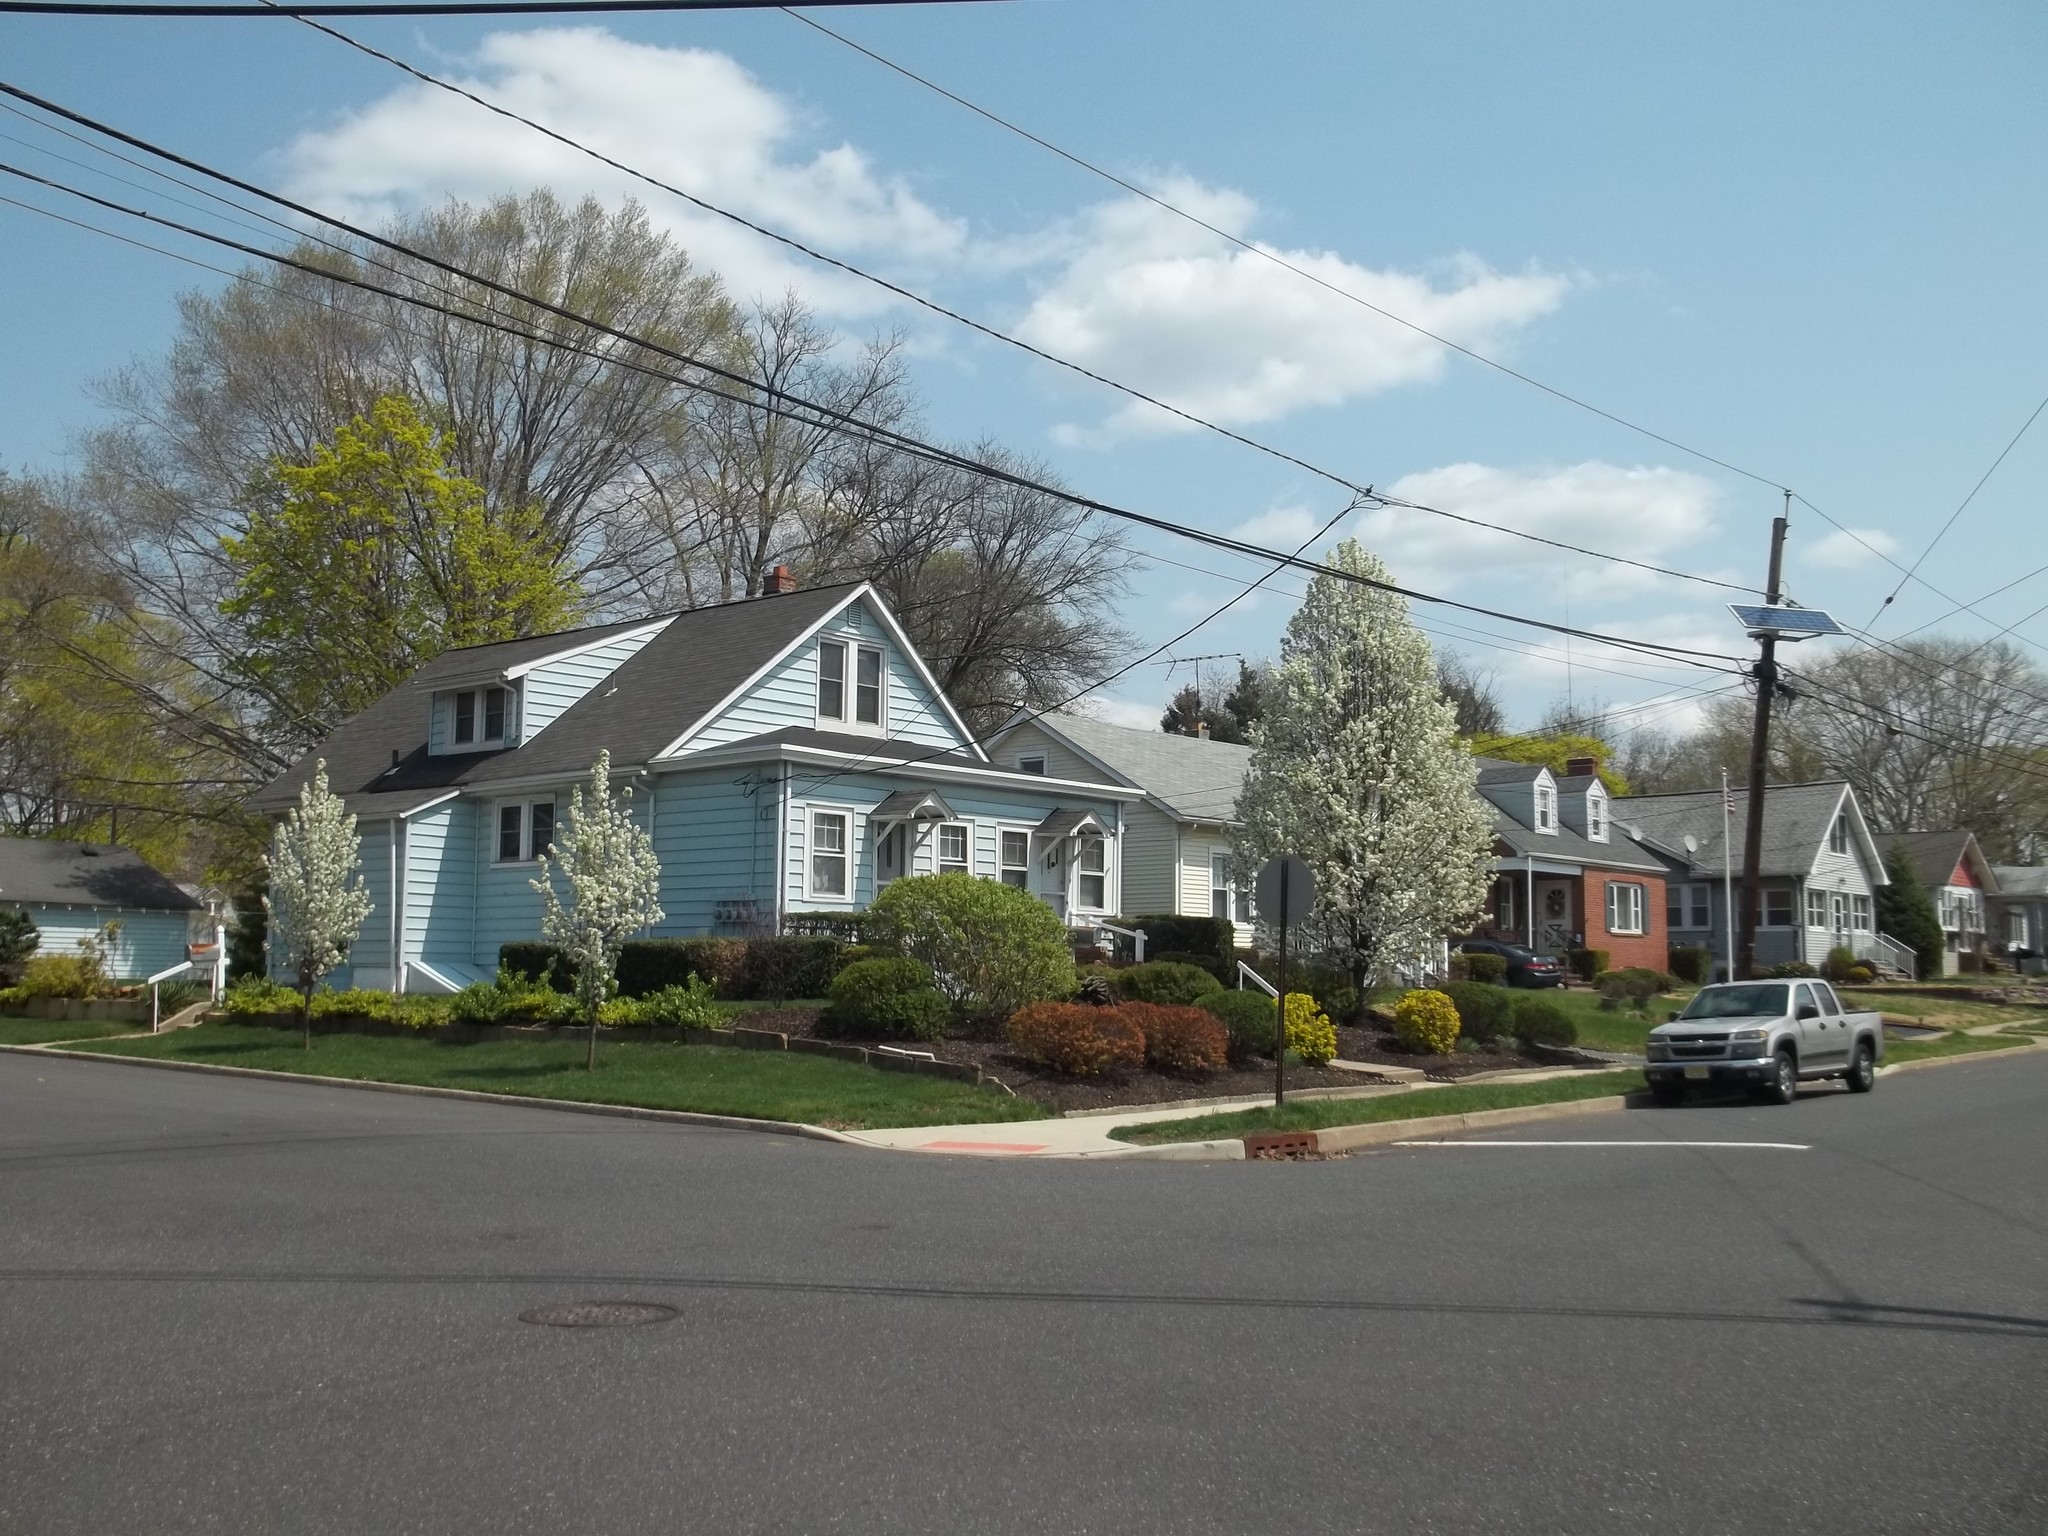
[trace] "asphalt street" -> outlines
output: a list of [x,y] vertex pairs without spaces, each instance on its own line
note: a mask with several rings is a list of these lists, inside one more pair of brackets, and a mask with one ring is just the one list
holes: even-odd
[[[2029,1532],[2048,1527],[2048,1058],[1976,1062],[1889,1078],[1868,1098],[1822,1089],[1783,1109],[1734,1102],[1531,1124],[1487,1147],[1399,1147],[1317,1164],[1070,1163],[946,1158],[512,1108],[0,1054],[0,1532],[1063,1532]],[[628,1300],[673,1306],[674,1320],[619,1329],[533,1326],[518,1314],[549,1303]]]

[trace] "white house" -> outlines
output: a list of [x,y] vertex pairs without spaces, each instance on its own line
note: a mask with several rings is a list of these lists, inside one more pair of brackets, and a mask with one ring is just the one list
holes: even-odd
[[1956,830],[1890,833],[1883,840],[1894,855],[1909,860],[1934,903],[1944,935],[1943,975],[1956,975],[1964,969],[1964,957],[1980,958],[1994,940],[2004,937],[1993,933],[1988,902],[1999,893],[1999,879],[1970,831]]

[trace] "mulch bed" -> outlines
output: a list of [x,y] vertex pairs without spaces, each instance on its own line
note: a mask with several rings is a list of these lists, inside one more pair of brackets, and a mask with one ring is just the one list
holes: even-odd
[[[1175,1074],[1149,1068],[1106,1073],[1096,1078],[1070,1078],[1019,1056],[1001,1039],[950,1038],[923,1044],[903,1042],[910,1049],[928,1049],[940,1060],[975,1065],[1020,1096],[1041,1102],[1055,1112],[1178,1103],[1187,1100],[1264,1095],[1273,1091],[1273,1070],[1270,1061],[1204,1075]],[[1419,1068],[1434,1078],[1451,1080],[1484,1071],[1557,1064],[1510,1053],[1460,1052],[1446,1057],[1408,1054],[1390,1033],[1374,1027],[1338,1026],[1339,1056],[1345,1060]],[[734,1020],[746,1027],[777,1031],[794,1036],[818,1034],[818,1009],[793,1007],[749,1011]],[[1375,1082],[1368,1074],[1293,1063],[1285,1074],[1289,1089],[1365,1087]]]

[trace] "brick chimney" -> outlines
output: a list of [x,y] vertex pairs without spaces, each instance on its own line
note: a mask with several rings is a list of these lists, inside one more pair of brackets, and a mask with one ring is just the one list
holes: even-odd
[[1565,777],[1583,777],[1595,775],[1598,770],[1598,759],[1591,757],[1573,757],[1566,760]]
[[777,564],[764,577],[762,595],[777,595],[795,592],[798,587],[797,579],[789,564]]

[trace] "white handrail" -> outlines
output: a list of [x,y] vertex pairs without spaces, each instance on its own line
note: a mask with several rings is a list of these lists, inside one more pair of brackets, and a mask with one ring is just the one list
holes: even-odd
[[1252,981],[1260,989],[1277,1000],[1279,995],[1277,987],[1267,981],[1244,961],[1238,961],[1237,966],[1238,989],[1242,990],[1246,979]]
[[189,959],[145,979],[146,984],[154,985],[191,969],[194,962]]
[[1137,963],[1144,963],[1147,937],[1143,930],[1123,927],[1104,921],[1098,921],[1095,925],[1098,930],[1130,938],[1134,941],[1135,959]]
[[160,983],[192,969],[194,963],[189,959],[147,978],[146,981],[150,988],[151,1010],[151,1034],[158,1034],[160,1026]]

